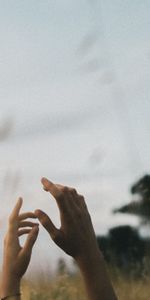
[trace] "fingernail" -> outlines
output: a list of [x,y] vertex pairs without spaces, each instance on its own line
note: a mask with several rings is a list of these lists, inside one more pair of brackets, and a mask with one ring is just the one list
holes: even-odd
[[41,180],[42,184],[46,183],[47,181],[48,183],[48,179],[46,177],[42,177]]
[[43,178],[41,180],[42,184],[46,185],[44,184],[48,185],[52,182],[51,181],[45,177],[41,177]]
[[49,189],[49,186],[50,182],[47,178],[43,177],[41,180],[41,182],[43,185],[43,190],[47,191],[48,193]]

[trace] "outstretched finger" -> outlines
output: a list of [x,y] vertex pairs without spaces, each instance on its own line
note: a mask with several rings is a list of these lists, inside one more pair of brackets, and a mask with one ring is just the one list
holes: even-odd
[[57,184],[55,184],[47,179],[48,178],[43,177],[41,180],[41,181],[43,185],[44,190],[48,192],[50,192],[50,193],[55,199],[59,208],[62,210],[66,209],[65,208],[65,197],[62,191],[63,190],[59,188]]
[[9,221],[12,221],[16,219],[18,217],[19,213],[20,210],[23,202],[23,199],[20,197],[19,197],[15,206],[13,209],[9,219],[11,220]]
[[60,195],[61,193],[60,189],[52,182],[46,178],[44,176],[41,180],[41,182],[43,185],[44,190],[50,192],[53,196],[53,197],[57,199]]
[[24,246],[22,250],[24,254],[25,253],[30,255],[32,251],[33,245],[34,245],[38,235],[39,229],[39,227],[38,226],[34,226],[30,231],[27,238]]
[[9,232],[14,233],[12,234],[17,234],[18,224],[18,218],[19,212],[21,208],[23,201],[23,199],[21,198],[19,198],[10,216],[9,217]]
[[59,229],[57,229],[47,214],[40,210],[37,210],[36,209],[35,214],[44,228],[45,228],[50,235],[53,240],[55,241],[59,234]]
[[18,230],[18,235],[19,237],[25,234],[27,234],[31,232],[31,229],[20,229],[22,230]]
[[23,213],[19,215],[19,219],[20,221],[28,218],[32,218],[35,219],[36,217],[34,213],[32,212],[26,212],[24,213]]
[[21,221],[19,224],[19,228],[24,227],[32,227],[37,226],[40,224],[28,221]]

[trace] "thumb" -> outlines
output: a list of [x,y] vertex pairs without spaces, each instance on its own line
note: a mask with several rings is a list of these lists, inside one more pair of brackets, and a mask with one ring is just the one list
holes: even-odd
[[34,212],[36,216],[39,220],[42,225],[47,231],[50,235],[53,240],[56,241],[57,238],[59,238],[60,232],[60,230],[56,228],[52,221],[51,220],[48,215],[41,210],[37,210]]

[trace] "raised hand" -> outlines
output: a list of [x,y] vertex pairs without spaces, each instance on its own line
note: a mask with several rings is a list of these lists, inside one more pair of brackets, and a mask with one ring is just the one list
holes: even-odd
[[117,299],[108,276],[103,258],[98,246],[92,223],[88,210],[83,197],[77,193],[75,189],[74,189],[50,182],[47,178],[42,178],[42,183],[45,190],[49,192],[55,199],[59,209],[61,225],[59,229],[55,227],[52,221],[48,215],[39,209],[35,211],[35,214],[38,218],[41,223],[45,228],[55,243],[68,254],[72,256],[76,261],[80,269],[83,276],[89,300],[115,300]]
[[[20,287],[20,282],[22,277],[26,271],[28,267],[30,261],[32,249],[38,235],[38,224],[27,220],[29,218],[36,218],[34,213],[30,212],[19,214],[23,202],[22,198],[19,198],[9,218],[8,229],[4,241],[3,267],[2,270],[1,292],[1,296],[4,297],[10,295],[15,295],[19,293]],[[25,234],[27,234],[27,238],[23,247],[20,244],[19,237]]]
[[50,218],[47,214],[40,210],[36,210],[35,213],[41,223],[49,233],[54,242],[68,254],[75,258],[80,256],[94,247],[98,248],[97,244],[94,231],[89,213],[83,197],[77,193],[75,189],[63,186],[59,184],[55,184],[51,182],[45,178],[42,178],[42,183],[45,190],[51,193],[51,194],[56,200],[60,213],[61,226],[60,229],[56,228]]

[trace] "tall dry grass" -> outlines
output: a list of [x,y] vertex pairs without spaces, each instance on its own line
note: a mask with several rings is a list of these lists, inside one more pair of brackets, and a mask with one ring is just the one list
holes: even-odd
[[[23,300],[87,300],[87,296],[84,288],[82,279],[79,274],[72,276],[66,274],[58,276],[49,280],[43,280],[43,278],[35,278],[31,280],[27,280],[23,282],[22,292],[23,296]],[[115,272],[112,270],[110,273],[111,279],[119,300],[150,300],[150,277],[143,276],[142,278],[138,278],[136,279],[131,277],[125,276],[119,272],[115,270]]]
[[87,300],[86,296],[81,278],[79,275],[74,276],[70,276],[66,274],[59,276],[57,276],[48,280],[43,280],[43,278],[40,278],[36,279],[36,277],[32,280],[26,280],[23,282],[22,289],[22,299],[25,300],[78,300]]

